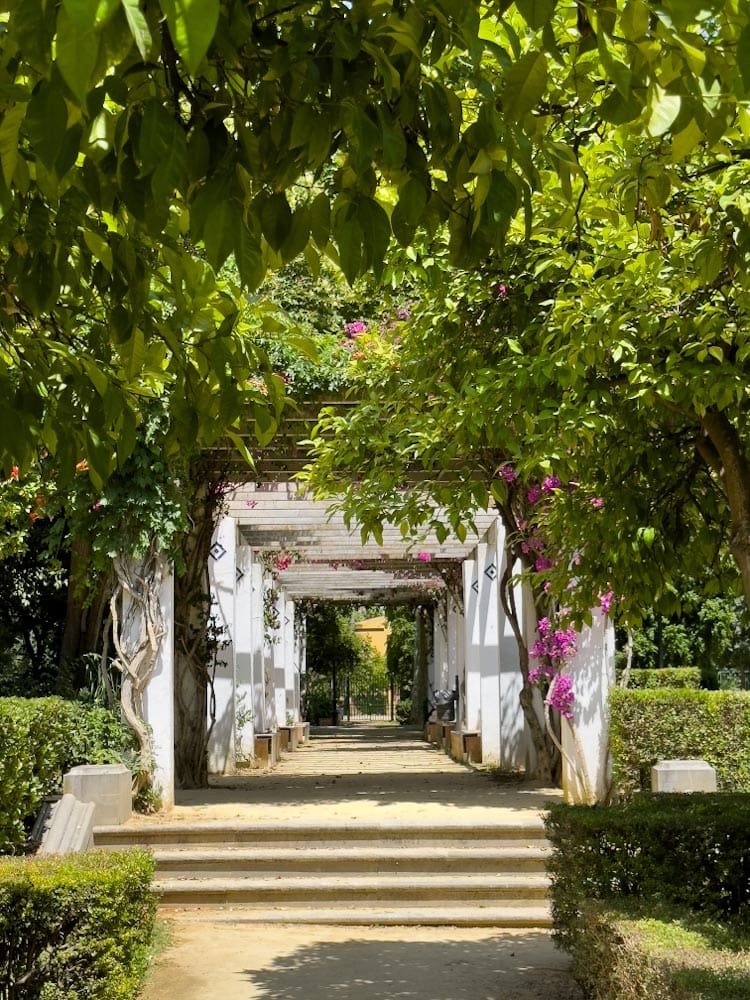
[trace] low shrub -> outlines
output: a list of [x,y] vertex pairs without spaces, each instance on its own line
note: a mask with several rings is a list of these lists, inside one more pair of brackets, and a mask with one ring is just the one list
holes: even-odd
[[93,708],[54,697],[35,699],[9,698],[0,699],[0,853],[18,849],[24,843],[26,826],[38,810],[44,796],[59,790],[64,773],[77,764],[118,762],[132,750],[133,738],[112,713],[100,708]]
[[588,807],[553,804],[546,817],[546,829],[553,848],[548,864],[550,875],[555,938],[565,947],[572,948],[584,925],[582,914],[587,900],[616,900],[632,898],[652,902],[677,904],[718,919],[732,920],[750,927],[750,795],[714,794],[641,795],[627,804]]
[[629,672],[628,681],[628,689],[646,689],[650,690],[659,688],[690,689],[701,689],[701,673],[700,668],[694,667],[687,668],[633,669]]
[[586,992],[600,1000],[682,1000],[699,997],[703,1000],[745,1000],[750,994],[750,955],[748,938],[734,929],[699,917],[680,908],[634,902],[604,903],[590,901],[583,907],[583,930],[577,939],[573,954],[573,973]]
[[614,793],[621,798],[628,798],[637,790],[650,788],[650,768],[662,759],[703,759],[716,769],[718,789],[729,791],[750,791],[750,755],[746,752],[750,741],[750,692],[714,691],[683,689],[632,690],[615,688],[610,693],[610,732]]
[[146,968],[154,929],[155,899],[151,889],[154,861],[146,851],[90,852],[63,857],[0,858],[0,1000],[128,1000],[136,994]]
[[401,725],[407,725],[411,722],[412,702],[411,698],[402,698],[397,702],[395,709],[395,717],[397,722]]

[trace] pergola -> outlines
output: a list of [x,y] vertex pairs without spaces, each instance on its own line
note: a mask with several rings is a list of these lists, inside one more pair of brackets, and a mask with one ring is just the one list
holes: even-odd
[[477,540],[492,524],[496,515],[490,512],[479,514],[475,520],[478,536],[471,530],[463,543],[453,535],[440,542],[432,531],[419,539],[405,538],[397,526],[385,526],[381,544],[370,538],[363,543],[359,526],[347,526],[341,512],[330,513],[330,502],[313,499],[298,483],[278,481],[240,484],[235,488],[229,501],[228,513],[237,523],[241,542],[258,552],[287,554],[291,560],[289,566],[276,572],[279,583],[291,600],[317,600],[387,604],[407,603],[433,599],[445,586],[445,578],[459,566],[477,544]]

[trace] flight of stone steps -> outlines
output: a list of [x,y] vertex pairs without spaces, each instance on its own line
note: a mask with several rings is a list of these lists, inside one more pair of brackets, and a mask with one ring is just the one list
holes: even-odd
[[421,825],[401,823],[219,822],[160,822],[136,827],[98,827],[94,834],[97,847],[146,846],[153,850],[157,863],[155,886],[162,907],[176,916],[196,916],[210,909],[213,917],[252,922],[294,922],[379,925],[450,925],[516,927],[547,927],[551,925],[545,860],[548,850],[541,819],[516,824],[490,825]]

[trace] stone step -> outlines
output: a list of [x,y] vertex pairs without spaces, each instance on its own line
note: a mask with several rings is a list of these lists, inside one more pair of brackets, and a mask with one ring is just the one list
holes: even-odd
[[406,847],[395,851],[391,848],[363,846],[346,848],[342,847],[259,848],[232,845],[203,849],[180,846],[168,849],[158,847],[153,851],[158,873],[164,875],[178,872],[195,877],[219,872],[228,875],[239,875],[254,871],[282,875],[297,872],[400,872],[435,872],[446,876],[450,874],[490,872],[544,872],[549,851],[543,847],[522,845],[493,848],[471,846],[467,848]]
[[454,902],[440,906],[407,905],[399,906],[365,904],[361,907],[342,905],[328,908],[311,906],[279,905],[266,905],[261,907],[192,905],[162,905],[159,910],[165,917],[183,922],[201,922],[243,924],[267,923],[360,926],[451,926],[513,928],[549,928],[553,925],[549,906],[525,901],[506,901],[500,905],[484,905],[472,901],[470,906],[462,906]]
[[550,880],[542,875],[463,875],[459,878],[447,879],[443,876],[422,876],[376,875],[346,876],[334,874],[323,878],[296,876],[261,876],[194,878],[164,877],[156,876],[154,889],[162,903],[221,905],[238,904],[264,907],[291,903],[332,904],[377,903],[381,906],[464,903],[495,905],[504,900],[525,901],[546,900]]
[[206,846],[211,845],[225,845],[280,846],[305,848],[347,844],[400,847],[434,844],[443,847],[495,847],[518,843],[531,847],[545,847],[543,822],[530,820],[519,824],[425,825],[393,823],[372,824],[354,823],[309,824],[298,822],[264,823],[191,822],[141,823],[132,825],[95,827],[95,846],[104,847],[176,845]]

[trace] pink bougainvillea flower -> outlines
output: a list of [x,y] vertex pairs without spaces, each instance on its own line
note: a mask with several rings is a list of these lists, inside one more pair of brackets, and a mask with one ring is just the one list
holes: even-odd
[[602,498],[596,497],[592,497],[590,500],[590,505],[596,509],[600,509],[604,506],[604,502]]
[[533,504],[537,502],[542,495],[542,488],[537,485],[533,485],[527,494],[527,499],[529,503]]
[[602,612],[605,615],[609,614],[612,602],[614,598],[613,592],[609,591],[599,597],[599,605]]
[[423,562],[430,562],[432,559],[432,555],[427,552],[419,552],[417,555],[417,559]]
[[507,483],[513,483],[516,478],[516,472],[511,463],[507,463],[497,469],[495,475]]
[[355,321],[346,324],[344,330],[347,337],[351,339],[355,338],[367,331],[367,326],[365,322],[361,321]]

